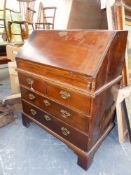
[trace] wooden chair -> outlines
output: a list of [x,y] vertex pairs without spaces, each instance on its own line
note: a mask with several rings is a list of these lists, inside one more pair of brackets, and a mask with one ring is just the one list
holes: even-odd
[[40,3],[39,8],[37,23],[35,23],[35,28],[36,30],[43,29],[54,29],[54,24],[55,20],[56,10],[58,8],[54,7],[44,7],[43,3]]
[[[112,0],[108,1],[107,11],[108,17],[109,29],[112,30],[117,29],[121,30],[125,29],[125,25],[128,20],[129,23],[129,15],[127,15],[126,11],[127,7],[131,9],[131,1],[129,0],[115,0],[115,4],[114,4],[110,1],[113,1]],[[118,137],[119,143],[123,143],[125,140],[127,133],[127,128],[125,118],[122,111],[122,106],[123,100],[131,95],[131,86],[126,86],[128,87],[124,87],[120,89],[119,89],[118,93],[118,97],[116,103],[116,109],[118,129]],[[125,64],[123,68],[123,81],[125,86],[127,85],[127,81],[129,76],[128,77],[129,71],[128,73],[128,68],[127,64]],[[128,58],[126,55],[126,61],[127,63]]]
[[125,12],[125,24],[131,26],[131,1],[129,0],[123,0],[123,4]]
[[[25,1],[19,2],[19,7],[20,11],[19,12],[13,11],[15,10],[10,10],[11,19],[12,20],[8,22],[8,25],[10,37],[10,42],[12,39],[13,35],[20,35],[22,39],[22,41],[23,41],[28,38],[30,32],[30,28],[29,28],[31,25],[31,30],[34,30],[33,19],[34,15],[36,11],[34,9],[35,1],[33,0],[28,2]],[[17,33],[13,32],[12,27],[13,24],[19,25],[20,27],[20,33]],[[14,15],[18,14],[21,19],[19,20],[14,20],[13,17]]]
[[6,4],[7,0],[0,0],[0,3],[2,7],[2,9],[0,9],[0,15],[1,13],[0,20],[0,35],[3,40],[4,41],[8,41],[9,40],[8,37],[8,30],[6,24]]

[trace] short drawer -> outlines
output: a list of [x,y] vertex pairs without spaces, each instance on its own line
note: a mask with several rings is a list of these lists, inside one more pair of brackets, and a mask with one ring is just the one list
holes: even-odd
[[22,99],[26,100],[26,101],[31,103],[31,104],[35,105],[40,108],[44,110],[46,112],[52,115],[53,115],[61,120],[78,129],[83,132],[88,133],[89,129],[90,117],[83,115],[82,114],[72,110],[51,100],[49,99],[32,92],[24,88],[21,88],[22,95]]
[[88,135],[86,135],[80,132],[63,122],[59,120],[53,116],[48,114],[29,104],[25,102],[23,102],[23,109],[24,113],[30,116],[37,121],[49,128],[56,133],[70,142],[85,151],[89,150],[88,149]]
[[43,94],[46,94],[46,86],[45,82],[40,79],[33,76],[27,74],[23,74],[19,72],[18,71],[19,81],[20,84],[25,86],[35,91],[37,91]]
[[73,92],[72,90],[62,87],[47,83],[47,96],[51,98],[56,100],[57,101],[64,104],[64,105],[72,107],[77,109],[84,113],[89,115],[90,113],[91,98],[90,97],[85,95],[86,94],[79,93],[79,92],[74,90]]

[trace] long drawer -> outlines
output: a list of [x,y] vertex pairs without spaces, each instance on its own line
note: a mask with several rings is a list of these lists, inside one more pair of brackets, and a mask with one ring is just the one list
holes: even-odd
[[43,76],[43,80],[42,77],[40,78],[36,75],[31,75],[33,74],[29,73],[24,74],[19,71],[18,76],[19,74],[19,80],[20,84],[25,86],[35,91],[37,91],[43,94],[48,96],[50,98],[62,104],[73,108],[78,109],[83,113],[90,115],[90,109],[91,101],[91,97],[88,96],[79,92],[78,90],[73,90],[69,88],[66,88],[64,85],[62,86],[51,83],[49,81],[45,81]]
[[23,99],[33,104],[42,109],[46,112],[52,115],[53,115],[63,121],[74,127],[79,129],[82,132],[88,133],[89,131],[89,126],[91,119],[90,117],[82,115],[82,114],[72,110],[62,105],[58,104],[55,102],[38,94],[28,90],[22,87],[21,86],[22,99]]
[[28,115],[32,118],[49,128],[53,131],[61,136],[83,150],[86,151],[88,150],[88,135],[83,134],[79,132],[79,131],[75,129],[63,122],[53,116],[48,114],[41,110],[36,107],[35,107],[24,101],[23,102],[23,112]]

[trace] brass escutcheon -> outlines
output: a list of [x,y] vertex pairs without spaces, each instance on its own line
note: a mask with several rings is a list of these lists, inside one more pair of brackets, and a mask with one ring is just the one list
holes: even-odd
[[28,84],[28,85],[32,85],[34,82],[35,81],[30,78],[27,78],[26,80]]
[[89,81],[87,85],[87,90],[91,90],[91,88],[92,82]]

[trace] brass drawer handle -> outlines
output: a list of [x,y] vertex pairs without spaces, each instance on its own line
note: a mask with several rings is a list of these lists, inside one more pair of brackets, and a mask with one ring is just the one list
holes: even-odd
[[33,109],[30,109],[31,114],[34,116],[38,113]]
[[46,100],[43,100],[43,102],[45,105],[46,106],[50,106],[51,104],[48,100],[44,99]]
[[32,85],[34,82],[35,81],[30,78],[27,78],[26,80],[28,84],[28,85]]
[[30,93],[28,96],[30,100],[34,100],[36,98],[35,95],[34,95]]
[[71,114],[65,110],[61,109],[61,111],[60,109],[61,115],[63,118],[67,118],[71,116]]
[[60,94],[61,98],[66,99],[70,98],[71,95],[67,92],[65,91],[60,91]]
[[70,132],[67,128],[63,127],[61,129],[62,133],[64,136],[68,136],[70,133]]
[[48,115],[44,115],[44,119],[47,121],[50,121],[51,119]]

